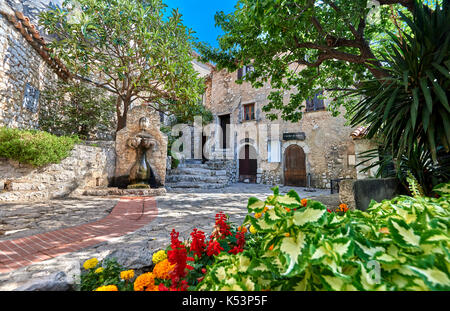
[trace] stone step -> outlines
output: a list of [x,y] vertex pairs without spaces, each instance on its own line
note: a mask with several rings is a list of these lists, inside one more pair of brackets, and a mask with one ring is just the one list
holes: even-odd
[[227,184],[225,183],[221,184],[213,183],[202,183],[182,182],[179,182],[175,183],[166,183],[166,188],[170,190],[171,189],[185,189],[189,188],[202,189],[216,189],[225,188]]
[[0,202],[22,202],[39,201],[44,200],[49,198],[49,195],[48,191],[0,191]]
[[169,175],[191,175],[210,176],[226,176],[228,171],[224,170],[214,170],[203,168],[192,168],[182,167],[180,168],[174,169],[170,171],[169,170]]
[[197,175],[170,175],[166,177],[166,182],[171,183],[185,182],[198,183],[209,183],[213,184],[222,183],[226,183],[228,179],[227,176],[217,176]]

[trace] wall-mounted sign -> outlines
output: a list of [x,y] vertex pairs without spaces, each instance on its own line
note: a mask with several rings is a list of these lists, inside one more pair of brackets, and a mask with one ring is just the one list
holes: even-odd
[[38,108],[39,98],[40,94],[39,90],[38,90],[31,85],[27,83],[25,89],[23,102],[23,106],[30,111],[34,113],[37,112]]
[[298,132],[300,133],[284,133],[283,136],[283,140],[287,141],[292,140],[297,140],[304,141],[306,138],[306,133],[302,132]]

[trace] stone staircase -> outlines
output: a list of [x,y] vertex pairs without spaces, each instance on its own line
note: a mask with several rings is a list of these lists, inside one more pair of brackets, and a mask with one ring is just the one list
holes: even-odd
[[202,160],[186,160],[186,162],[180,165],[175,169],[169,170],[166,179],[166,187],[168,190],[173,189],[187,189],[191,188],[204,189],[218,189],[226,187],[230,182],[230,177],[227,168],[226,162],[222,161],[209,161],[202,164]]

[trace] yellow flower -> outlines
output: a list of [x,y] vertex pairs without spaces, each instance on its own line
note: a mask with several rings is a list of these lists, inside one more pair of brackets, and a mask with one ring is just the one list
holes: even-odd
[[155,278],[154,274],[150,272],[141,275],[135,280],[134,285],[134,291],[158,291],[158,286],[154,284]]
[[166,259],[167,259],[167,255],[165,251],[163,250],[161,250],[153,254],[152,259],[152,261],[155,265],[160,262]]
[[175,265],[171,265],[168,260],[169,259],[166,259],[156,264],[153,270],[153,274],[155,278],[168,280],[170,277],[169,273],[174,269]]
[[96,289],[95,291],[118,291],[118,289],[116,285],[106,285],[108,286],[103,286]]
[[290,237],[290,233],[285,233],[285,237]]
[[127,271],[122,271],[120,274],[121,279],[125,280],[129,280],[133,278],[134,276],[134,270],[129,270]]
[[256,229],[252,224],[249,230],[251,234],[253,234],[257,233],[257,230]]
[[104,268],[100,267],[94,271],[96,272],[94,273],[98,274],[103,272],[104,270]]
[[97,258],[93,258],[88,260],[83,264],[84,269],[88,270],[93,268],[97,266],[98,262],[99,263]]

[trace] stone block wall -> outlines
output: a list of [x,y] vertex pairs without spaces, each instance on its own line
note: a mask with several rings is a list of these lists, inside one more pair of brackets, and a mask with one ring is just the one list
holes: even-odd
[[15,201],[30,201],[41,200],[79,194],[85,189],[107,187],[110,182],[114,177],[115,160],[114,153],[114,142],[102,142],[102,146],[97,147],[84,145],[76,145],[70,156],[62,161],[58,164],[53,164],[38,168],[11,160],[5,159],[0,159],[0,202]]
[[46,88],[46,86],[56,80],[57,76],[42,58],[25,39],[22,35],[8,20],[4,15],[0,14],[0,126],[5,126],[15,128],[24,128],[31,129],[38,128],[38,118],[39,106],[42,102],[40,92]]

